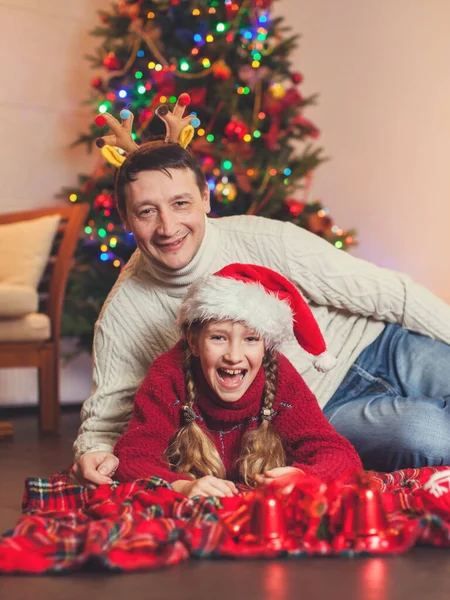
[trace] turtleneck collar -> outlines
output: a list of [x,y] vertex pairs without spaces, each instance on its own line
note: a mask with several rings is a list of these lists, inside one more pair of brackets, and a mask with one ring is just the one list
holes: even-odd
[[262,398],[265,380],[265,374],[263,368],[261,367],[253,382],[243,396],[237,402],[227,402],[222,400],[218,396],[211,388],[207,382],[198,359],[195,359],[194,366],[194,371],[197,390],[197,397],[196,402],[200,412],[211,429],[218,429],[224,424],[231,425],[240,424],[245,419],[252,417],[259,416],[262,402]]
[[214,228],[205,214],[205,234],[199,249],[193,259],[186,267],[176,270],[171,270],[155,264],[150,258],[141,252],[140,257],[141,264],[143,271],[151,277],[155,286],[164,288],[164,291],[170,295],[180,297],[184,296],[189,285],[201,277],[215,271],[213,265],[216,258],[219,254],[218,250],[220,245],[220,231]]

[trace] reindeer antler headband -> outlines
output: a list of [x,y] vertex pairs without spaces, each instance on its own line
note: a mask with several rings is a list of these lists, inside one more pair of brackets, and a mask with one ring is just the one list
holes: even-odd
[[[108,112],[97,116],[94,122],[99,126],[108,125],[113,134],[97,138],[96,143],[106,160],[115,166],[120,167],[126,158],[126,154],[135,150],[139,147],[132,138],[132,126],[134,118],[133,113],[127,109],[122,109],[120,113],[122,124]],[[166,105],[159,106],[155,112],[164,122],[166,126],[165,143],[177,143],[186,148],[194,136],[194,128],[199,126],[200,122],[195,113],[183,117],[185,109],[191,102],[190,96],[186,92],[179,96],[172,113]]]

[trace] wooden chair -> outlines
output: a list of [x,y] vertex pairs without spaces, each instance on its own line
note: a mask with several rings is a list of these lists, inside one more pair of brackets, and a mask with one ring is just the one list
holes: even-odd
[[16,213],[0,214],[0,225],[39,218],[45,216],[57,214],[61,215],[61,220],[46,270],[38,287],[40,302],[39,311],[48,315],[51,323],[51,337],[45,341],[33,342],[0,342],[0,368],[38,367],[39,421],[41,432],[57,432],[59,427],[60,399],[60,323],[67,280],[78,239],[89,210],[89,205],[81,203],[72,205],[62,206]]

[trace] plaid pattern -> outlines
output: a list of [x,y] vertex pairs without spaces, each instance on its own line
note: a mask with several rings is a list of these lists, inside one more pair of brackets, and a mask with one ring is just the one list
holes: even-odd
[[[192,556],[201,557],[223,556],[258,557],[325,555],[337,553],[329,543],[323,540],[316,540],[315,544],[293,537],[283,552],[253,545],[231,537],[222,520],[242,505],[242,497],[220,499],[208,498],[189,499],[173,491],[168,483],[158,478],[139,479],[132,483],[104,486],[91,490],[69,483],[65,474],[59,474],[47,479],[30,478],[26,480],[23,508],[24,513],[13,529],[0,538],[0,573],[56,573],[73,571],[87,565],[93,565],[112,571],[131,571],[154,568],[175,564]],[[450,547],[450,525],[433,516],[424,516],[418,496],[414,495],[433,473],[449,467],[435,467],[389,473],[370,473],[381,492],[391,527],[395,529],[400,521],[405,525],[405,514],[409,514],[408,533],[400,552],[417,543]]]

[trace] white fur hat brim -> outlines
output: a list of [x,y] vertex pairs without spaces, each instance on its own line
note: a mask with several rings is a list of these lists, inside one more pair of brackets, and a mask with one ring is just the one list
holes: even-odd
[[241,322],[245,324],[263,338],[267,349],[279,349],[282,344],[293,336],[293,316],[292,311],[288,303],[280,299],[273,293],[268,293],[260,283],[248,283],[234,279],[210,275],[199,280],[191,285],[182,303],[177,321],[178,326],[182,329],[196,321],[203,322],[211,320]]

